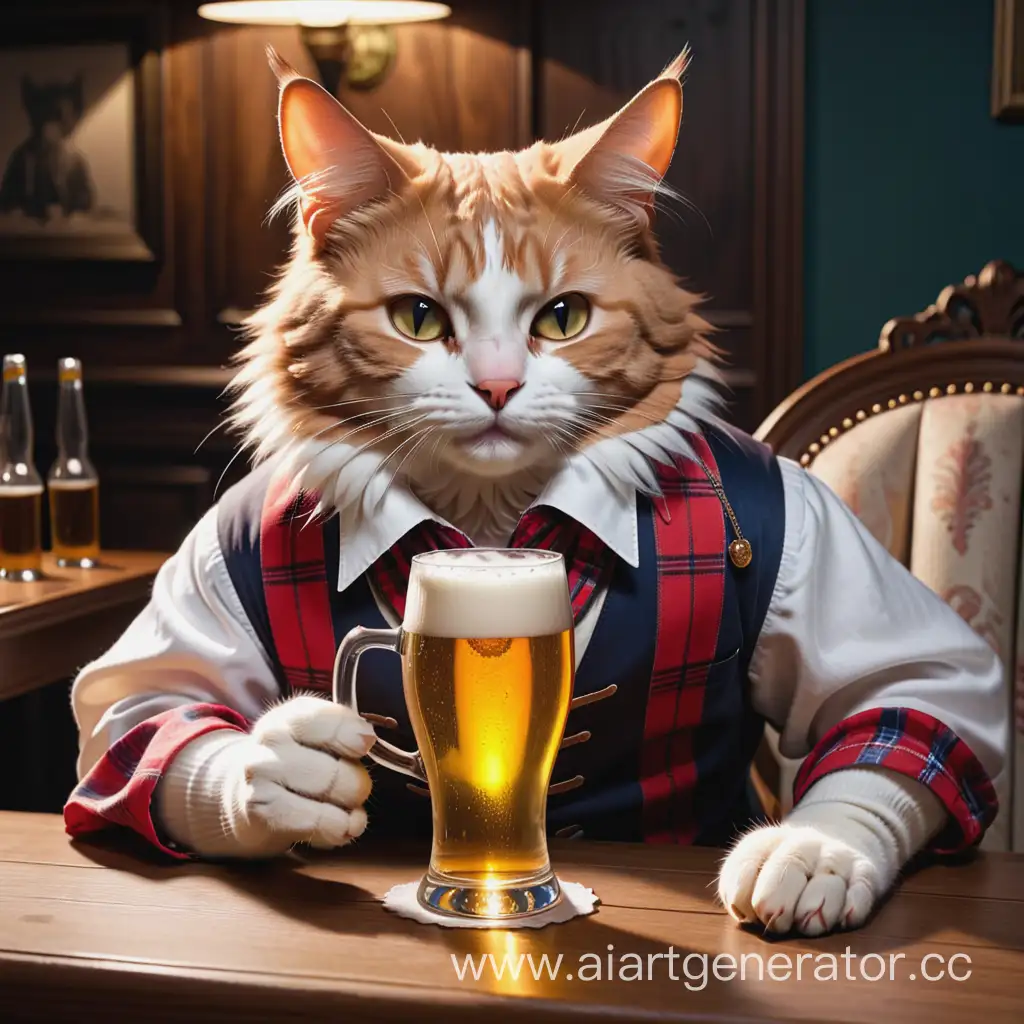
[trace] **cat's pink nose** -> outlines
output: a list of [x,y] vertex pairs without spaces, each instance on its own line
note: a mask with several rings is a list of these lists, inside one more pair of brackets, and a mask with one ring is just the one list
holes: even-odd
[[514,393],[520,389],[523,384],[519,381],[509,379],[507,380],[484,380],[475,385],[471,385],[476,392],[495,410],[503,409]]

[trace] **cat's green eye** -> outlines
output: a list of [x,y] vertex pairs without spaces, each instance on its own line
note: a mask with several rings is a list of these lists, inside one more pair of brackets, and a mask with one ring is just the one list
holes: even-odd
[[590,304],[584,296],[578,293],[569,293],[553,299],[540,311],[534,320],[531,329],[531,334],[535,337],[553,341],[563,341],[576,337],[587,327],[590,315]]
[[450,336],[451,328],[447,315],[441,306],[429,298],[418,295],[406,295],[393,300],[388,306],[388,313],[392,324],[401,334],[412,340],[424,342],[436,340]]

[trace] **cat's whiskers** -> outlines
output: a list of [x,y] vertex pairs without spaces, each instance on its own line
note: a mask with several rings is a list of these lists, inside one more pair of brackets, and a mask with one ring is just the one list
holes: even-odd
[[205,435],[194,450],[193,454],[196,455],[202,447],[216,432],[229,426],[230,424],[230,419],[222,419]]
[[380,465],[379,470],[409,440],[417,438],[398,464],[377,501],[378,508],[400,474],[402,469],[411,456],[429,439],[431,434],[437,429],[437,425],[430,425],[417,431],[408,439],[400,444]]
[[231,467],[237,459],[248,447],[244,439],[238,446],[219,476],[213,492],[213,499],[216,501],[220,487],[224,479]]
[[614,397],[601,392],[576,392],[569,392],[574,396],[591,396],[606,399],[605,403],[589,403],[580,406],[581,410],[600,409],[623,413],[633,413],[646,419],[654,424],[660,424],[665,420],[652,417],[636,408],[636,404],[622,403],[614,403]]
[[[368,428],[382,424],[406,414],[412,410],[411,405],[399,410],[394,410],[361,424],[344,434],[339,440],[344,440],[356,433]],[[336,420],[312,435],[311,440],[317,440],[332,430],[336,429],[356,420],[364,413],[355,416]]]
[[550,439],[559,453],[566,457],[571,452],[576,450],[580,437],[574,434],[567,426],[557,425],[553,425],[551,429],[553,430],[554,434]]
[[434,425],[428,425],[412,432],[391,449],[391,451],[377,464],[377,473],[403,448],[422,434],[426,433],[435,428]]
[[439,460],[440,454],[452,437],[438,430],[438,432],[429,456],[427,465],[428,471],[432,468],[436,471],[440,471],[440,464]]
[[[409,422],[400,424],[388,430],[383,434],[361,446],[350,456],[345,465],[352,461],[360,453],[379,441],[384,440],[412,426],[426,418],[428,414],[423,414]],[[360,426],[333,440],[319,453],[321,456],[335,446],[354,434],[364,429],[395,419],[398,414],[393,413],[379,418],[371,422]],[[300,529],[305,529],[321,511],[319,506],[310,511]],[[338,421],[324,430],[339,426],[344,421]],[[311,440],[317,440],[325,431],[319,431]],[[408,442],[407,438],[399,447]]]
[[[390,438],[401,432],[414,426],[428,417],[430,413],[424,413],[410,421],[390,428],[380,435],[362,444],[351,452],[349,456],[339,469],[339,473],[357,457],[372,446]],[[324,454],[339,443],[340,439],[335,439],[328,444],[320,454]]]
[[586,429],[591,433],[595,433],[607,437],[617,436],[607,428],[616,426],[617,420],[601,413],[592,412],[585,410],[580,410],[575,413],[573,418],[578,424]]
[[292,406],[296,406],[308,411],[321,411],[349,405],[371,402],[403,401],[408,402],[407,396],[402,395],[384,396],[376,396],[344,400],[339,402],[318,406],[308,406],[298,400],[294,400],[288,404]]
[[[638,409],[634,406],[611,406],[594,405],[589,407],[591,409],[603,409],[616,412],[623,415],[632,414],[646,420],[652,424],[662,424],[664,420],[653,417]],[[605,417],[609,422],[613,422],[620,417]]]

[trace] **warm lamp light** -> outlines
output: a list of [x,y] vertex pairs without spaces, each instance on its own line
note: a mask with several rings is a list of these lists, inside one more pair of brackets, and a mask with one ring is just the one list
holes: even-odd
[[444,4],[419,0],[230,0],[203,4],[198,9],[199,15],[206,19],[223,23],[278,26],[291,25],[300,27],[303,41],[316,62],[324,86],[335,95],[343,79],[352,88],[372,88],[384,78],[393,61],[396,47],[394,34],[388,25],[441,19],[450,16],[450,8]]

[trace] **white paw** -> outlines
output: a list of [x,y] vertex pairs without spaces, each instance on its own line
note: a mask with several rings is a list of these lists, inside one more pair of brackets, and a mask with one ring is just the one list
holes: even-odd
[[232,829],[243,844],[256,853],[277,853],[303,841],[321,849],[343,845],[364,832],[368,820],[363,806],[371,790],[370,776],[359,761],[375,740],[372,726],[351,710],[316,697],[299,696],[272,709],[256,722],[248,741],[234,751]]
[[783,934],[792,930],[814,937],[838,928],[853,928],[861,926],[887,887],[887,868],[876,863],[865,851],[871,844],[857,841],[857,824],[850,822],[854,842],[813,825],[782,824],[762,827],[742,837],[727,856],[719,873],[718,896],[731,915],[742,923],[761,922],[767,931]]
[[260,742],[268,746],[291,741],[308,747],[319,748],[340,756],[360,759],[369,749],[376,737],[371,724],[349,708],[317,697],[304,695],[292,698],[266,712],[254,725],[251,735]]

